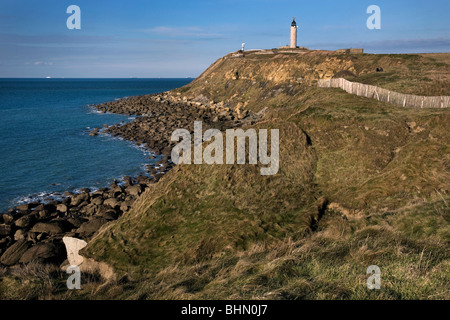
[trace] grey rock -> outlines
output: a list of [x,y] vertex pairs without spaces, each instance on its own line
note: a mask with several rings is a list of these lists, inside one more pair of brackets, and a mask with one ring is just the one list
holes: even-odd
[[107,206],[110,206],[112,208],[119,208],[121,204],[117,199],[113,198],[108,198],[110,199],[106,199],[103,204]]
[[31,245],[32,244],[24,239],[23,239],[16,242],[12,245],[4,252],[0,258],[0,263],[5,264],[3,265],[10,266],[16,264],[20,259],[24,253],[28,250]]
[[18,229],[15,233],[14,236],[14,240],[16,241],[20,240],[28,238],[27,237],[27,233],[26,231],[22,229]]
[[81,193],[72,197],[71,204],[73,206],[78,206],[82,203],[88,201],[90,197],[89,193]]
[[68,210],[68,209],[67,205],[63,204],[58,204],[56,208],[57,210],[58,211],[62,213],[66,213]]
[[14,218],[12,214],[10,213],[6,213],[2,215],[3,222],[7,224],[9,224],[13,222]]
[[7,224],[0,224],[0,237],[2,237],[9,236],[11,233],[11,225]]
[[130,195],[138,197],[136,196],[138,196],[142,193],[142,189],[141,185],[134,185],[136,186],[131,186],[127,188],[126,187],[126,192]]
[[20,218],[14,222],[15,225],[20,228],[30,228],[36,220],[36,218],[34,215],[28,214],[30,215],[26,215]]
[[40,204],[33,209],[36,211],[40,211],[45,209],[45,208],[44,204]]
[[56,245],[52,243],[38,243],[30,248],[23,254],[19,260],[19,263],[28,263],[32,261],[36,261],[49,263],[54,262],[62,262],[64,259],[64,252],[62,249],[61,245]]
[[124,212],[128,211],[131,207],[133,203],[134,202],[130,200],[126,200],[128,201],[125,201],[121,204],[120,209],[123,213]]
[[64,230],[60,223],[46,223],[40,222],[36,224],[35,224],[31,230],[30,231],[34,233],[45,233],[51,235],[64,233]]
[[67,218],[67,221],[75,228],[79,228],[84,221],[80,219],[72,217],[68,217],[70,218]]
[[97,210],[98,210],[98,206],[92,203],[82,208],[81,212],[88,216],[90,216],[94,215]]
[[16,209],[20,211],[27,211],[31,208],[30,204],[24,204],[22,205],[16,206]]
[[104,218],[109,221],[114,220],[116,220],[118,218],[118,214],[115,210],[111,209],[104,212],[102,212],[100,216]]
[[98,205],[96,206],[103,204],[103,200],[102,197],[96,197],[92,199],[91,200],[91,204]]
[[98,230],[106,223],[108,222],[105,218],[101,217],[96,217],[82,224],[76,231],[78,233],[82,236],[84,237],[88,237],[92,235]]
[[49,217],[49,212],[46,210],[42,210],[38,212],[38,215],[39,219],[45,219]]

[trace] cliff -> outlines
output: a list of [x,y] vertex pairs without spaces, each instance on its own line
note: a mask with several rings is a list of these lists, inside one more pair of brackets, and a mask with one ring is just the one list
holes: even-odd
[[[310,52],[293,55],[269,51],[236,57],[231,54],[218,60],[191,84],[171,93],[181,100],[203,99],[238,110],[264,113],[264,118],[248,127],[280,129],[280,170],[276,176],[260,176],[257,165],[179,165],[142,197],[133,210],[116,224],[105,230],[90,244],[89,253],[113,265],[119,273],[139,282],[133,290],[122,292],[125,297],[173,298],[426,298],[433,293],[445,292],[445,281],[439,279],[448,262],[450,185],[449,110],[432,110],[408,109],[348,94],[338,89],[325,89],[313,87],[317,80],[341,76],[407,93],[419,93],[427,95],[448,94],[449,55],[338,55],[327,52]],[[377,294],[365,288],[365,269],[372,264],[383,266],[385,289]],[[422,260],[423,254],[429,257],[424,267]],[[376,72],[376,67],[382,67],[384,72]]]
[[[230,54],[218,60],[191,84],[167,94],[173,99],[194,105],[194,101],[240,114],[257,114],[261,117],[246,123],[243,129],[280,129],[280,169],[275,176],[261,176],[258,165],[178,165],[148,189],[120,219],[101,230],[89,244],[85,254],[112,265],[120,280],[96,290],[97,282],[85,285],[79,294],[89,298],[209,299],[448,299],[448,280],[450,229],[450,164],[449,133],[450,113],[448,109],[410,109],[349,94],[339,89],[315,87],[317,80],[341,77],[402,92],[426,95],[449,95],[450,55],[349,55],[318,51],[293,53],[270,50],[237,56]],[[366,268],[371,265],[381,266],[383,290],[368,291],[366,287]],[[375,71],[382,66],[383,72]]]
[[450,88],[448,84],[450,80],[450,54],[385,55],[363,54],[353,55],[343,54],[327,51],[313,51],[285,52],[278,50],[265,50],[247,53],[243,56],[231,53],[219,59],[206,70],[190,85],[178,91],[189,97],[202,94],[213,100],[234,103],[256,103],[279,94],[295,94],[300,88],[316,85],[318,80],[343,77],[349,80],[377,86],[402,93],[430,96],[450,95]]

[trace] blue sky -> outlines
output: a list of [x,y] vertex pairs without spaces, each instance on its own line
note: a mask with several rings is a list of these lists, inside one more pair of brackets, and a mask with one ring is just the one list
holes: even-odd
[[[366,52],[377,53],[450,52],[450,0],[341,0],[304,1],[300,0],[168,0],[164,1],[142,0],[0,0],[0,77],[124,77],[196,77],[215,60],[228,53],[240,49],[241,43],[246,42],[246,49],[273,48],[288,44],[291,17],[296,16],[299,27],[298,45],[316,49],[334,49],[354,47],[364,47]],[[370,30],[366,27],[367,7],[374,4],[381,8],[381,30]],[[69,5],[78,5],[81,10],[81,30],[69,30],[66,26],[67,15],[66,10]]]

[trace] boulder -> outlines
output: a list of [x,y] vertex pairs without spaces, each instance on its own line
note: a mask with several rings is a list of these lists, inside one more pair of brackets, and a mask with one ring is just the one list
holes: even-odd
[[10,213],[6,213],[2,214],[2,217],[3,223],[10,224],[14,219],[13,215]]
[[0,238],[0,248],[4,248],[8,246],[10,244],[11,240],[11,238],[9,237],[2,237],[4,238]]
[[119,208],[121,204],[117,199],[113,198],[108,198],[110,199],[106,199],[103,203],[104,205],[109,206],[112,208]]
[[112,197],[115,198],[119,196],[123,193],[123,188],[119,185],[109,190],[108,194]]
[[14,222],[15,225],[20,228],[29,228],[33,225],[36,220],[36,218],[34,215],[30,214],[28,215],[26,215],[20,218]]
[[74,227],[67,218],[61,218],[57,217],[59,218],[55,218],[50,221],[51,224],[55,224],[62,228],[63,232],[66,232],[70,230]]
[[63,204],[67,206],[69,206],[71,202],[71,198],[69,197],[64,198],[61,202],[61,204]]
[[9,236],[11,233],[11,225],[7,224],[0,224],[0,237],[2,237]]
[[91,200],[91,204],[96,205],[97,205],[97,206],[102,204],[103,202],[103,201],[102,197],[98,196],[92,199]]
[[22,204],[24,205],[20,205],[16,206],[16,210],[23,211],[27,211],[31,209],[31,205],[29,204]]
[[53,222],[51,223],[46,223],[40,222],[36,224],[35,224],[31,230],[30,231],[34,233],[45,233],[50,235],[59,234],[63,233],[64,231],[62,224]]
[[84,202],[88,201],[90,197],[89,193],[85,192],[87,193],[81,193],[76,195],[72,197],[71,202],[71,206],[77,206]]
[[32,211],[30,210],[16,210],[15,217],[19,216],[19,217],[30,213]]
[[56,209],[57,203],[55,202],[51,202],[44,205],[44,210],[50,214],[56,211]]
[[106,223],[108,222],[108,220],[102,217],[96,217],[84,223],[75,231],[83,237],[89,237],[95,233],[98,230]]
[[120,209],[123,213],[124,212],[128,211],[131,207],[133,203],[133,201],[132,201],[129,200],[125,201],[121,204]]
[[15,233],[14,236],[14,240],[16,241],[20,240],[28,238],[27,237],[27,233],[26,231],[22,229],[18,229]]
[[67,259],[69,263],[70,266],[79,266],[84,260],[84,258],[80,255],[78,253],[82,248],[86,247],[87,243],[83,240],[71,237],[65,237],[64,236],[63,241],[65,245],[67,254]]
[[42,203],[40,204],[33,209],[36,211],[40,211],[45,209],[44,203],[43,205]]
[[58,212],[64,213],[68,212],[68,208],[66,204],[58,204],[56,208]]
[[117,219],[119,215],[115,210],[111,209],[104,211],[100,214],[98,216],[102,217],[109,221]]
[[[131,178],[130,176],[125,176],[124,178],[123,176],[123,181],[125,186],[129,186],[132,185]],[[155,157],[151,158],[152,159]]]
[[32,261],[37,261],[47,263],[53,263],[57,262],[61,263],[64,259],[64,251],[61,245],[57,245],[53,243],[38,243],[30,248],[23,254],[19,260],[19,263],[28,263]]
[[45,219],[49,217],[50,215],[48,211],[49,210],[42,210],[38,212],[38,215],[39,219]]
[[133,196],[137,197],[142,193],[142,189],[141,185],[138,184],[138,185],[131,186],[127,188],[126,189],[126,193]]
[[78,228],[79,228],[84,221],[80,219],[74,217],[70,217],[68,218],[67,219],[67,220],[73,227]]
[[23,239],[16,242],[12,245],[4,252],[0,258],[0,263],[5,264],[3,265],[10,266],[16,264],[20,259],[24,253],[28,250],[31,245],[32,244],[24,239]]
[[91,216],[95,214],[98,209],[98,206],[94,204],[90,204],[84,207],[80,210],[80,213],[82,213],[87,216]]

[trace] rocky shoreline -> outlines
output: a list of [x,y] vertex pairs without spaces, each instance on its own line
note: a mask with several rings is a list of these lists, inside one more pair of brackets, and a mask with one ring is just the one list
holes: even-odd
[[136,119],[130,122],[91,130],[90,135],[95,136],[104,133],[123,138],[143,146],[154,154],[162,155],[163,159],[154,165],[146,165],[148,176],[125,177],[122,183],[115,182],[108,187],[93,191],[84,188],[77,194],[66,192],[63,199],[43,203],[39,202],[19,205],[0,215],[0,266],[10,267],[35,261],[59,265],[65,261],[67,255],[62,239],[66,236],[79,238],[88,242],[103,225],[117,219],[127,212],[143,192],[157,181],[174,166],[169,156],[175,143],[170,140],[172,132],[179,127],[193,131],[194,121],[199,120],[203,122],[203,129],[215,128],[221,130],[236,127],[256,121],[257,116],[233,108],[222,103],[215,103],[201,95],[192,99],[170,92],[164,93],[126,98],[93,106],[97,111],[131,115],[135,115]]

